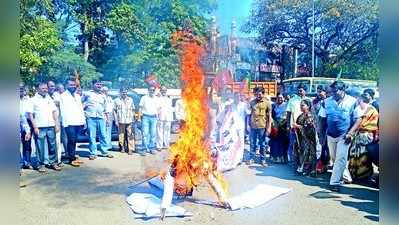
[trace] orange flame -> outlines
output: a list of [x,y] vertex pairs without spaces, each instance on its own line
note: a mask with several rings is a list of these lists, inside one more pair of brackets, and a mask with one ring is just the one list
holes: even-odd
[[222,177],[217,171],[211,157],[210,147],[206,140],[208,132],[208,98],[205,86],[205,76],[200,64],[200,57],[204,54],[204,50],[201,46],[199,41],[195,40],[191,34],[183,31],[179,31],[174,34],[172,42],[176,47],[176,41],[179,40],[178,45],[181,51],[181,79],[183,83],[182,97],[185,107],[185,126],[182,127],[179,138],[175,144],[171,146],[171,162],[175,169],[176,173],[176,191],[180,190],[184,193],[180,188],[184,185],[187,191],[198,185],[202,180],[206,180],[209,174],[213,174],[223,187],[227,191],[227,186]]

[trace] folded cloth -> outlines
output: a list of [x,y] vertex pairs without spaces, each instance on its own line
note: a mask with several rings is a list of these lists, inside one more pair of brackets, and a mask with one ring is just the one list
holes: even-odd
[[247,208],[253,208],[262,205],[275,198],[281,195],[288,193],[292,189],[279,187],[263,184],[259,184],[254,188],[239,195],[231,198],[227,200],[232,210]]
[[[161,201],[162,200],[151,194],[143,193],[134,193],[127,197],[127,202],[132,210],[133,210],[135,214],[141,214],[141,215],[134,216],[138,218],[153,217],[160,216]],[[169,217],[172,216],[186,216],[192,214],[188,212],[183,208],[172,204],[168,209],[167,207],[165,216]]]

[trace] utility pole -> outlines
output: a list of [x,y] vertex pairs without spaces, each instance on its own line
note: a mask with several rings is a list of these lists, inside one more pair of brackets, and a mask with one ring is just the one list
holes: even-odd
[[312,90],[313,83],[313,79],[315,75],[315,0],[312,0],[312,78],[310,84],[309,92],[313,91]]

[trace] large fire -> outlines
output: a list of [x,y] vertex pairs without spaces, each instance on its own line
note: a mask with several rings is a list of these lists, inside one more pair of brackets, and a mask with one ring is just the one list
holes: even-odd
[[208,98],[205,86],[205,78],[203,70],[200,64],[200,58],[203,56],[204,52],[201,42],[195,39],[190,32],[178,31],[172,38],[173,44],[177,44],[181,52],[180,60],[181,66],[181,79],[183,84],[182,91],[182,97],[185,107],[186,118],[185,123],[181,130],[179,138],[175,144],[171,146],[171,153],[170,162],[175,170],[175,191],[179,194],[185,195],[202,181],[210,181],[209,177],[216,178],[217,182],[222,186],[224,192],[227,192],[227,185],[222,176],[217,170],[211,156],[210,147],[207,141],[208,133],[208,118],[209,120]]

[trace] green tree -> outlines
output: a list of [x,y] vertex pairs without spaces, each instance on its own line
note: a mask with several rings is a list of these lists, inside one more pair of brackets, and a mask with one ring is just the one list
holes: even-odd
[[82,75],[83,85],[91,78],[100,76],[115,83],[128,81],[131,86],[143,86],[145,77],[151,73],[155,73],[163,84],[173,87],[179,87],[179,67],[178,54],[170,42],[171,34],[189,24],[196,35],[206,35],[209,14],[216,6],[216,0],[195,1],[191,0],[151,0],[147,1],[133,0],[20,0],[20,6],[21,34],[20,38],[21,44],[21,75],[25,81],[34,81],[37,73],[44,79],[49,78],[61,81],[63,77],[68,75],[70,70],[78,70]]
[[[339,68],[341,69],[350,68],[353,61],[366,62],[364,65],[374,61],[377,56],[378,50],[376,43],[379,28],[378,15],[378,1],[374,0],[314,0],[315,4],[315,54],[321,63],[319,73],[323,75],[327,72],[331,72],[331,68]],[[304,52],[311,56],[312,36],[312,18],[313,13],[311,0],[257,0],[253,6],[252,14],[248,22],[242,29],[247,32],[251,32],[255,31],[259,34],[258,41],[263,44],[272,43],[283,44],[298,47]],[[367,70],[366,68],[359,70],[347,70],[346,76],[352,77],[362,77],[361,72]],[[370,57],[370,52],[373,57]]]
[[209,1],[168,0],[164,1],[158,0],[151,1],[130,1],[117,5],[107,16],[107,26],[112,32],[114,41],[112,42],[113,48],[109,48],[112,56],[108,62],[100,69],[106,79],[128,81],[133,86],[140,86],[144,85],[144,80],[147,75],[151,73],[155,74],[161,83],[170,87],[179,87],[179,64],[177,52],[173,47],[170,42],[171,35],[178,29],[182,29],[185,25],[190,24],[195,34],[200,35],[206,35],[208,20],[206,16],[215,6],[215,1],[207,0]]
[[44,64],[40,72],[43,77],[48,80],[50,79],[59,82],[65,82],[65,80],[76,72],[80,74],[80,79],[82,87],[90,87],[90,83],[92,79],[97,79],[101,76],[96,70],[94,66],[87,62],[80,56],[70,49],[65,49],[56,53],[56,54],[49,58],[48,63]]
[[45,17],[52,12],[51,2],[44,0],[39,1],[29,0],[21,0],[20,5],[20,21],[21,25],[20,36],[20,71],[21,79],[28,84],[32,84],[35,80],[36,76],[40,70],[40,67],[59,49],[62,44],[62,42],[59,37],[56,26]]

